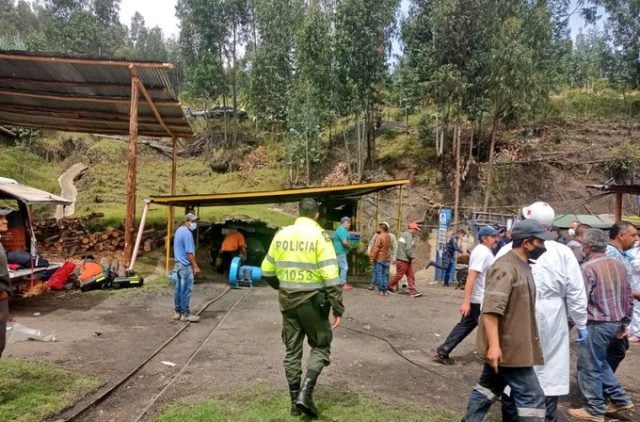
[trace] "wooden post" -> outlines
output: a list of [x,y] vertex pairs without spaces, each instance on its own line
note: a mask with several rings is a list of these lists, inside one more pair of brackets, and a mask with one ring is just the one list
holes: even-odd
[[403,195],[403,187],[402,184],[399,188],[398,195],[398,199],[397,220],[397,237],[399,238],[402,232],[401,226],[402,222],[402,217]]
[[[172,157],[171,178],[171,182],[170,189],[171,195],[176,196],[177,186],[177,138],[173,136],[172,141]],[[175,218],[175,207],[171,206],[169,208],[169,217],[168,229],[171,234],[174,230]]]
[[167,232],[165,242],[165,274],[169,274],[169,266],[170,256],[171,242],[172,230],[171,211],[170,211],[172,207],[167,207]]
[[380,223],[379,209],[380,201],[380,191],[376,192],[376,223],[374,229],[375,230],[377,230]]
[[137,155],[138,125],[138,107],[139,85],[138,78],[132,75],[131,84],[130,115],[129,128],[128,171],[127,169],[126,191],[127,200],[126,205],[125,228],[125,236],[124,257],[127,266],[131,262],[133,246],[133,230],[135,221],[136,209],[136,203]]
[[616,192],[615,195],[615,208],[614,212],[615,222],[618,222],[622,220],[622,213],[623,197],[623,193],[621,192]]

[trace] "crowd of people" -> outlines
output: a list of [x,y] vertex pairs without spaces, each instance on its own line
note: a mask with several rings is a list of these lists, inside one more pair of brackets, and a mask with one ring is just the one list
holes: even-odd
[[[523,218],[508,231],[500,227],[482,226],[477,233],[478,244],[470,251],[468,274],[459,311],[461,318],[441,345],[434,350],[434,359],[443,364],[455,363],[449,354],[477,328],[476,353],[485,363],[470,396],[462,421],[482,422],[494,402],[500,400],[503,421],[556,422],[559,397],[568,395],[571,383],[570,340],[574,329],[577,346],[577,384],[584,402],[584,407],[567,410],[575,420],[604,421],[605,415],[633,408],[634,404],[615,374],[632,342],[640,342],[640,242],[637,228],[626,220],[615,223],[608,232],[575,222],[571,224],[567,239],[562,238],[553,224],[555,212],[547,203],[539,202],[523,208]],[[284,364],[291,397],[291,414],[316,418],[318,414],[312,396],[316,382],[323,368],[329,364],[332,330],[341,325],[343,311],[342,292],[351,288],[347,282],[348,254],[352,247],[349,233],[351,218],[344,216],[332,239],[317,223],[319,205],[310,198],[300,202],[300,215],[295,224],[278,231],[262,264],[263,277],[278,291],[283,321],[282,337],[286,350]],[[381,296],[399,292],[399,281],[406,276],[409,297],[419,297],[412,268],[415,258],[414,236],[422,229],[413,221],[397,239],[391,232],[388,222],[381,222],[366,251],[372,267],[371,289]],[[193,276],[199,269],[195,261],[193,240],[189,233],[198,217],[188,213],[177,232],[174,246],[177,272],[175,318],[195,322],[199,318],[190,314],[189,305]],[[464,252],[459,239],[467,234],[459,228],[447,243],[440,268],[450,274],[456,253]],[[306,375],[302,371],[302,342],[306,336],[311,347]],[[391,265],[397,268],[389,280]]]
[[569,233],[570,238],[565,246],[553,224],[555,213],[547,203],[535,203],[523,209],[524,219],[514,225],[510,232],[511,240],[498,250],[495,257],[490,252],[501,234],[494,227],[482,227],[479,232],[479,244],[472,250],[464,298],[460,308],[461,319],[444,342],[434,352],[434,360],[443,363],[454,363],[449,355],[457,345],[478,326],[476,354],[486,362],[481,375],[471,394],[463,420],[469,422],[482,421],[493,403],[501,399],[503,421],[556,421],[558,398],[570,393],[570,330],[575,327],[577,345],[577,382],[585,406],[569,410],[568,414],[576,420],[605,421],[605,415],[633,408],[630,397],[614,375],[631,342],[640,340],[640,254],[640,243],[636,226],[626,221],[617,222],[607,232],[574,222]]

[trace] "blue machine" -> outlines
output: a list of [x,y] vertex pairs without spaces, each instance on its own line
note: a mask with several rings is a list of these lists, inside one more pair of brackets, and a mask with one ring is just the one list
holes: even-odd
[[262,273],[260,267],[242,265],[242,258],[238,256],[233,258],[230,267],[228,283],[233,288],[240,288],[240,283],[248,283],[250,288],[261,279]]

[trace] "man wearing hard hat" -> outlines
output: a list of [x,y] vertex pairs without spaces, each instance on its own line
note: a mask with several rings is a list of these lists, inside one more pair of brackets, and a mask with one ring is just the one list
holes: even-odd
[[[574,254],[570,248],[554,240],[545,240],[546,252],[531,265],[536,289],[535,313],[545,364],[533,367],[546,397],[546,421],[555,421],[558,397],[569,394],[570,376],[570,358],[567,314],[571,317],[578,331],[577,342],[585,341],[587,334],[586,328],[587,316],[587,297],[580,267]],[[522,214],[525,219],[536,220],[550,232],[556,215],[553,209],[547,202],[536,202],[522,209]],[[511,249],[511,244],[507,244],[498,253],[497,257],[504,255]],[[509,412],[508,408],[503,411]]]

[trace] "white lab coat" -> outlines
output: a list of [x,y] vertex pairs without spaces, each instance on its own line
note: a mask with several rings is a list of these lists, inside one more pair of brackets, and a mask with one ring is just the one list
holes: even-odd
[[[640,247],[635,247],[625,252],[625,254],[630,258],[632,271],[631,278],[631,288],[634,293],[640,291]],[[640,337],[640,301],[634,299],[634,307],[633,316],[629,328],[629,334]]]
[[[540,342],[544,358],[544,365],[534,367],[539,382],[546,396],[560,396],[569,394],[570,376],[570,365],[569,334],[567,314],[571,317],[577,328],[585,328],[587,320],[587,296],[581,270],[574,254],[570,248],[556,241],[545,241],[546,252],[531,266],[536,288],[536,297],[535,310]],[[506,254],[511,248],[511,242],[500,249],[496,258]]]

